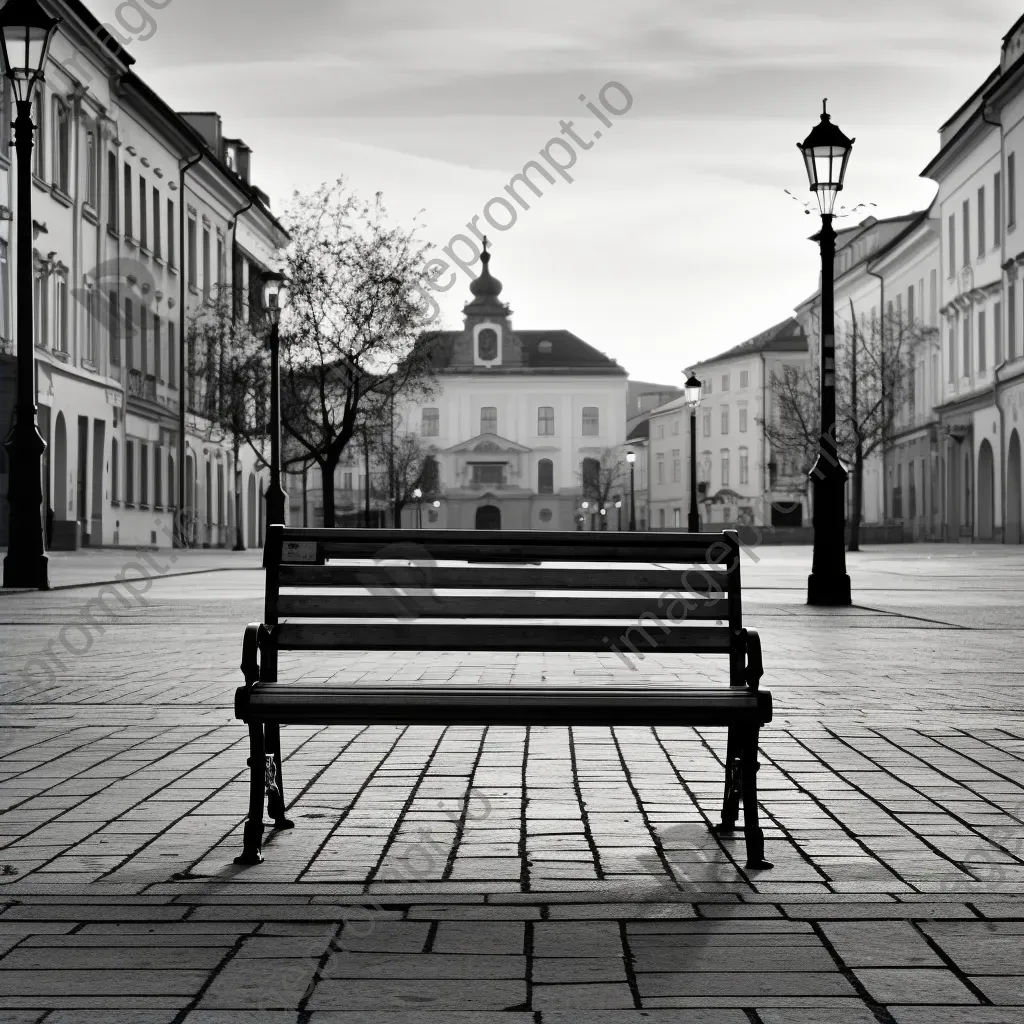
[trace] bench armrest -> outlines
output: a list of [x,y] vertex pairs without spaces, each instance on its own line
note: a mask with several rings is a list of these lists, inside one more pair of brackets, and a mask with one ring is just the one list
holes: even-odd
[[763,671],[762,652],[760,637],[756,630],[745,629],[747,645],[747,663],[745,669],[745,679],[749,689],[758,690]]
[[260,664],[261,644],[267,631],[263,623],[256,622],[248,624],[245,628],[243,639],[242,659],[240,667],[247,687],[251,687],[260,679]]

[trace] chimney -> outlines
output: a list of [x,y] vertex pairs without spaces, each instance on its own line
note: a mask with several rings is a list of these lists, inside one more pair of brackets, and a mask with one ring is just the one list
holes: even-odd
[[211,151],[220,159],[222,138],[221,117],[215,112],[178,112],[180,116],[196,131],[201,135]]
[[245,184],[250,184],[250,165],[251,149],[240,139],[223,139],[223,146],[224,150],[223,161],[227,167],[239,176]]

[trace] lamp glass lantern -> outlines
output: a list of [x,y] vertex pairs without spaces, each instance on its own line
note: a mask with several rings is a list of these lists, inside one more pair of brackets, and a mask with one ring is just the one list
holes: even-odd
[[688,405],[691,410],[695,410],[700,404],[702,399],[702,382],[695,375],[691,373],[684,386],[686,404]]
[[626,454],[626,458],[627,462],[631,465],[635,462],[636,454],[633,450],[629,450]]
[[43,71],[50,44],[60,20],[49,16],[35,0],[9,0],[0,11],[0,51],[2,51],[3,73],[11,82],[17,101],[22,102],[30,100],[36,83],[43,79]]
[[281,310],[287,301],[288,287],[287,278],[281,272],[271,271],[264,276],[263,293],[263,306],[266,313],[272,322],[278,322]]
[[847,164],[855,139],[848,138],[831,120],[825,108],[825,99],[820,120],[803,142],[797,144],[803,155],[811,189],[816,194],[822,215],[831,215],[838,192],[842,190]]
[[422,497],[422,490],[418,487],[413,490],[412,495],[415,500],[419,501]]

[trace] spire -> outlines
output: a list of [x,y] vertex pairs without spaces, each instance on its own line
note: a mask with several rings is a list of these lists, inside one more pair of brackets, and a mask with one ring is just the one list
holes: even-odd
[[483,251],[480,258],[483,265],[480,274],[470,283],[470,290],[474,297],[464,308],[464,312],[481,314],[488,313],[504,316],[508,311],[506,305],[498,299],[503,287],[501,282],[490,274],[489,267],[491,254],[488,250],[489,242],[485,235],[483,241]]

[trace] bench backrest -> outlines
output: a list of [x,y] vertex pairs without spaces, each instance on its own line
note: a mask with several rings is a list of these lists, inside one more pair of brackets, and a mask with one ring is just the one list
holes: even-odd
[[266,590],[265,619],[279,650],[353,649],[357,650],[590,651],[635,656],[644,652],[729,654],[731,683],[743,686],[742,618],[739,543],[735,531],[714,534],[552,531],[313,529],[271,525],[265,546]]

